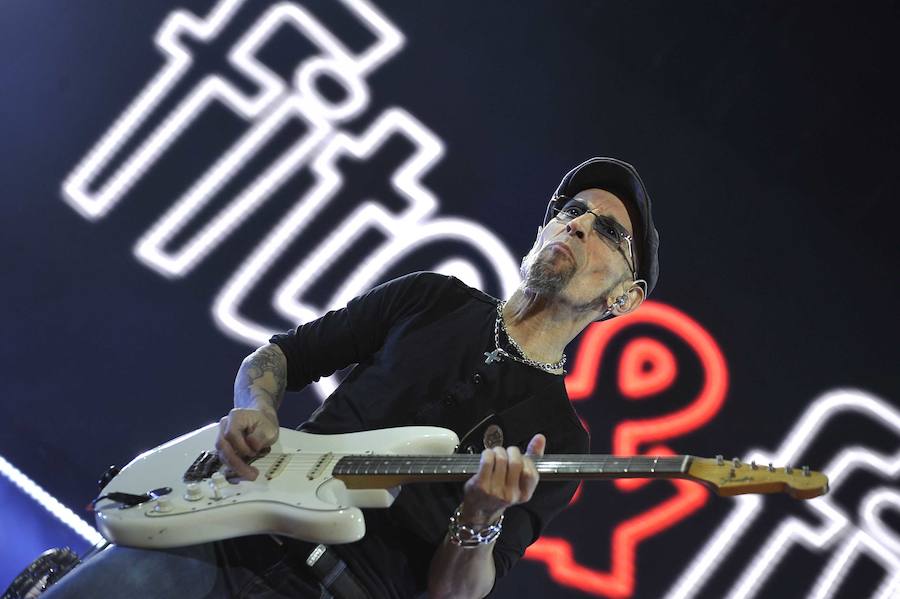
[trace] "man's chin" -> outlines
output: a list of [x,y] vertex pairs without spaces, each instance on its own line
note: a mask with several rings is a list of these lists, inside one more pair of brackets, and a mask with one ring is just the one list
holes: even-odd
[[524,284],[524,290],[541,295],[554,296],[559,294],[565,287],[571,279],[571,273],[564,270],[560,271],[540,267],[531,269],[525,279]]

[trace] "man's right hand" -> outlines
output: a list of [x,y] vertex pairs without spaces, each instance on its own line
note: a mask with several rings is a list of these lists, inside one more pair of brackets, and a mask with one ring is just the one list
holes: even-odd
[[254,480],[258,477],[258,470],[250,465],[248,461],[266,450],[278,439],[279,425],[276,412],[270,408],[235,408],[220,420],[216,446],[220,460],[243,479]]

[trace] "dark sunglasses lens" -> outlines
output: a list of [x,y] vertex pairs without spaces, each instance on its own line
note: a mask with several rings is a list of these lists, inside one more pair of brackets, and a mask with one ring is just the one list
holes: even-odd
[[562,221],[570,221],[578,215],[568,208],[556,208],[554,210],[556,218]]
[[594,222],[593,227],[595,231],[603,237],[618,245],[621,241],[621,236],[614,224],[607,220],[601,217],[597,217]]
[[570,200],[560,207],[557,211],[559,218],[563,220],[571,220],[580,216],[586,212],[586,208],[582,203],[573,201]]

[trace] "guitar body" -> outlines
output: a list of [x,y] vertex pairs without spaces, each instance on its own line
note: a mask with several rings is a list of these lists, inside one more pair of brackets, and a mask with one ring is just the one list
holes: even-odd
[[390,507],[400,488],[347,489],[344,483],[332,476],[331,468],[343,455],[450,455],[459,442],[454,431],[435,427],[405,427],[335,435],[316,435],[283,428],[269,455],[258,459],[252,464],[261,472],[256,481],[231,482],[207,467],[218,466],[213,457],[218,424],[211,424],[143,453],[128,464],[103,489],[102,494],[117,492],[141,495],[152,490],[171,488],[157,498],[129,507],[108,499],[99,500],[95,506],[97,526],[107,539],[121,545],[152,548],[177,547],[253,534],[276,534],[318,543],[335,544],[358,541],[365,533],[365,522],[360,508]]

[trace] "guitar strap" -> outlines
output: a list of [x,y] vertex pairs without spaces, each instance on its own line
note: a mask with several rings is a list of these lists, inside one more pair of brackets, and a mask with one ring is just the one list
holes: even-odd
[[320,543],[310,553],[305,562],[313,574],[335,599],[370,599],[370,595],[354,576],[345,562],[334,550]]

